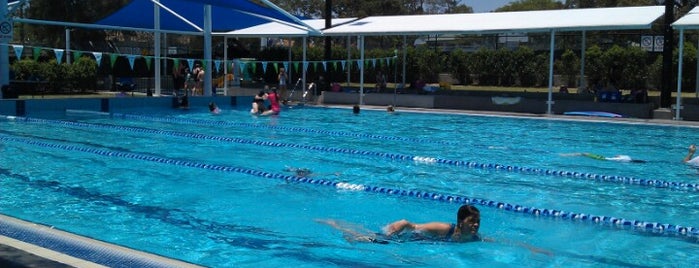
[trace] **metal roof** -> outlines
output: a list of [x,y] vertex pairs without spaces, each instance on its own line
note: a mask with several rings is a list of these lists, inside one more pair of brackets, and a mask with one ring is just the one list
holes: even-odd
[[688,13],[671,24],[673,28],[678,29],[699,29],[699,7],[694,7],[693,9],[688,12]]
[[424,15],[380,16],[368,17],[322,31],[324,35],[333,36],[362,35],[366,36],[379,35],[412,35],[435,34],[468,34],[491,33],[520,32],[571,31],[625,29],[639,29],[650,28],[652,23],[664,14],[665,6],[638,6],[632,7],[574,9],[527,11],[511,12],[475,13]]

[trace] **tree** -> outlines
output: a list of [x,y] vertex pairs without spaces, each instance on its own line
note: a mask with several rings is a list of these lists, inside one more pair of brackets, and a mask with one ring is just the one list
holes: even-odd
[[[20,15],[31,19],[86,23],[92,23],[112,13],[127,4],[129,0],[100,1],[80,0],[61,1],[49,0],[32,0]],[[23,38],[22,42],[28,41],[34,44],[57,47],[63,45],[63,40],[65,28],[59,26],[37,25],[23,25],[25,37]],[[104,31],[77,29],[70,34],[77,40],[99,40],[104,39]]]
[[548,10],[563,9],[564,5],[558,1],[552,0],[519,0],[499,8],[494,11],[499,12],[520,11],[537,10]]

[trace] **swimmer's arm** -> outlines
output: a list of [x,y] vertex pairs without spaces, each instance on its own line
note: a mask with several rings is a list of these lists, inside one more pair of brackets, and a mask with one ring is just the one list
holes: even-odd
[[451,225],[447,223],[437,222],[433,222],[422,224],[416,224],[403,219],[390,224],[384,228],[385,233],[388,237],[402,232],[406,230],[414,230],[418,231],[425,232],[436,235],[444,235],[449,232]]
[[684,159],[683,162],[689,162],[692,158],[696,150],[696,147],[693,143],[689,148],[688,153]]

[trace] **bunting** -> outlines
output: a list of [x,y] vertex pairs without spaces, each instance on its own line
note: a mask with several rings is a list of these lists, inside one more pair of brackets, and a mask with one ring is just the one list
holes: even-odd
[[100,52],[94,52],[92,53],[95,58],[96,62],[98,67],[100,67],[102,59],[102,53]]
[[62,49],[53,49],[54,52],[56,57],[57,63],[60,64],[62,63],[63,53],[64,55],[64,50]]
[[80,51],[73,51],[73,58],[74,62],[77,62],[80,58],[82,56],[82,52]]
[[116,54],[110,54],[110,66],[113,68],[118,57],[118,55]]
[[23,53],[24,46],[20,45],[12,45],[13,48],[15,52],[16,58],[19,60],[21,60],[22,53]]
[[150,72],[151,69],[152,61],[152,57],[150,56],[144,56],[147,67]]
[[134,70],[134,66],[136,55],[129,55],[125,56],[127,57],[129,64],[131,68],[131,70]]

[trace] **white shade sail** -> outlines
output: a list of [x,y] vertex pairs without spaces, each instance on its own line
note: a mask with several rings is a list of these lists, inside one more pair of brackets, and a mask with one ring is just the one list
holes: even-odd
[[[275,22],[270,22],[238,30],[220,33],[214,33],[214,35],[219,35],[231,37],[302,37],[304,36],[319,35],[308,30],[302,26],[289,23]],[[325,29],[325,19],[307,19],[309,20],[301,20],[312,28],[319,31]],[[356,20],[356,18],[334,18],[331,22],[332,27]]]

